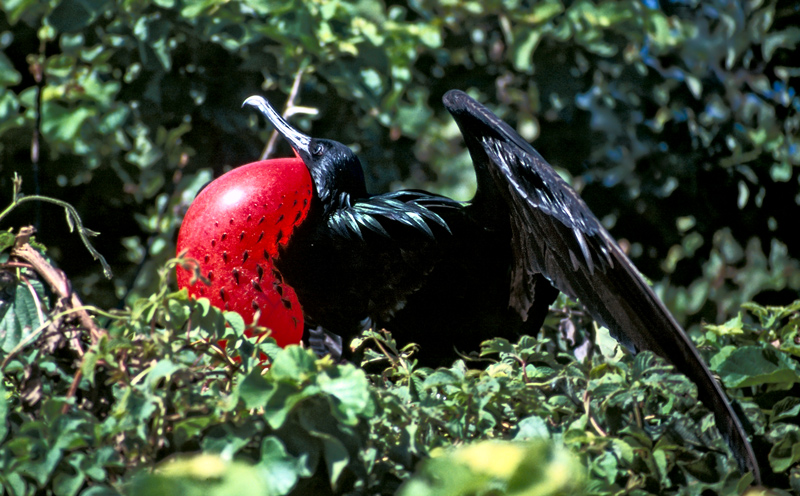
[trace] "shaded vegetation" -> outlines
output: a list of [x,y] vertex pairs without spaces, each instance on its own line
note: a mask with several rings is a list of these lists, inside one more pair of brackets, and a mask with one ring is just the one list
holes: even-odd
[[[142,494],[158,490],[186,491],[211,479],[223,495],[243,489],[268,494],[382,493],[487,494],[493,488],[512,494],[570,491],[574,482],[588,493],[726,494],[745,487],[707,411],[693,398],[693,386],[650,354],[625,355],[572,304],[561,300],[540,336],[485,343],[482,362],[461,361],[439,370],[417,368],[401,336],[366,334],[366,369],[319,360],[300,348],[280,349],[242,337],[247,323],[172,291],[174,237],[183,212],[201,186],[226,169],[258,159],[271,132],[239,106],[252,93],[281,103],[292,93],[293,122],[308,132],[352,145],[363,160],[372,191],[418,186],[469,199],[472,169],[456,128],[439,102],[446,89],[462,88],[493,108],[569,178],[684,324],[752,427],[768,486],[800,492],[798,291],[800,286],[796,213],[800,202],[798,59],[800,13],[793,2],[608,1],[354,2],[7,0],[0,9],[0,207],[12,204],[15,172],[23,178],[23,190],[73,204],[85,226],[102,234],[91,241],[114,269],[110,281],[55,205],[30,200],[3,214],[0,242],[0,344],[4,377],[0,406],[0,482],[7,494]],[[477,465],[475,450],[450,446],[492,439],[508,443],[475,445],[509,462],[502,467]],[[73,287],[90,308],[63,298],[47,276]],[[26,246],[47,256],[32,268],[20,250]],[[32,223],[42,244],[15,235]],[[265,373],[256,358],[263,351],[273,365]],[[421,460],[419,476],[401,490]]]

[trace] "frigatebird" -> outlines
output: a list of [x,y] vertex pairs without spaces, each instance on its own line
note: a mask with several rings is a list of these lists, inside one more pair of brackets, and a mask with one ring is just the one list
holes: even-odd
[[726,396],[687,335],[644,280],[631,261],[576,192],[554,170],[529,143],[491,111],[461,91],[451,90],[443,96],[444,105],[458,123],[475,167],[478,188],[472,200],[464,203],[416,189],[369,195],[361,165],[353,150],[335,141],[312,138],[294,129],[260,96],[249,97],[244,103],[258,108],[288,142],[310,172],[315,189],[306,219],[293,230],[274,265],[296,293],[307,321],[346,338],[361,330],[365,318],[392,331],[397,340],[418,343],[423,362],[451,356],[453,347],[469,351],[490,337],[537,333],[559,291],[576,300],[623,345],[634,352],[649,350],[666,359],[697,385],[699,399],[709,407],[740,465],[760,481],[759,466],[742,425]]

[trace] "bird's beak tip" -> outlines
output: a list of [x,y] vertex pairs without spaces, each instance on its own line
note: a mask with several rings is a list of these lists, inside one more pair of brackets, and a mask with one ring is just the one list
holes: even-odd
[[242,106],[252,106],[262,113],[266,118],[275,128],[290,144],[296,151],[299,149],[305,149],[310,141],[310,137],[306,136],[295,129],[286,122],[285,118],[278,113],[270,104],[266,99],[257,95],[248,97],[244,102]]
[[259,107],[263,100],[263,97],[257,95],[253,95],[244,100],[242,107],[248,106]]

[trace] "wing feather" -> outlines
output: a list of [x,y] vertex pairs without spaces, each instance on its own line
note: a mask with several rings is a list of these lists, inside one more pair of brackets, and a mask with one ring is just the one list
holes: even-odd
[[487,109],[462,92],[454,90],[445,94],[444,103],[459,125],[475,165],[479,186],[471,208],[496,211],[508,216],[511,223],[514,259],[510,304],[525,319],[534,299],[533,284],[540,273],[558,289],[573,298],[578,298],[595,319],[607,327],[620,342],[633,351],[650,350],[671,362],[697,385],[700,399],[713,411],[719,428],[741,465],[753,472],[756,481],[760,481],[758,464],[740,421],[723,392],[689,338],[640,275],[635,267],[579,196],[525,140]]
[[423,233],[430,239],[436,239],[432,227],[437,226],[451,232],[445,220],[435,211],[462,208],[463,204],[454,200],[422,191],[405,190],[356,200],[343,205],[331,213],[328,220],[329,227],[336,233],[344,238],[364,240],[362,227],[387,238],[391,237],[390,230],[386,227],[393,223],[398,223],[418,230]]

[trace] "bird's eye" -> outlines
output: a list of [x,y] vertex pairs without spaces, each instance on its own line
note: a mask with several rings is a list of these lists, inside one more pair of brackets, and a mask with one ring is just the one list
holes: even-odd
[[323,144],[319,143],[316,143],[312,145],[312,154],[317,156],[322,155],[325,150],[325,148]]

